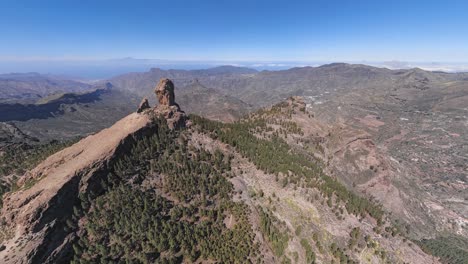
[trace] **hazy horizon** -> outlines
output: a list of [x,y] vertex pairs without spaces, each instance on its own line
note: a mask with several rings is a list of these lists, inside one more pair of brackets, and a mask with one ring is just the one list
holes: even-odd
[[[393,1],[386,3],[365,0],[355,1],[246,1],[131,1],[33,1],[21,2],[8,0],[1,3],[0,29],[4,36],[4,41],[0,42],[0,73],[33,71],[43,73],[74,75],[89,78],[103,78],[128,71],[142,71],[151,67],[190,69],[227,64],[274,70],[297,66],[314,65],[335,62],[362,63],[376,66],[380,65],[405,68],[412,67],[450,71],[468,71],[468,41],[466,12],[468,3],[464,1],[452,1],[445,3],[438,1]],[[126,60],[120,58],[142,58]]]
[[154,68],[181,70],[185,70],[206,69],[225,65],[251,68],[259,71],[266,70],[274,71],[277,70],[284,70],[296,67],[304,67],[308,66],[315,67],[332,63],[339,63],[362,64],[377,67],[393,69],[400,69],[419,68],[430,71],[459,72],[468,72],[468,63],[438,62],[417,62],[395,61],[207,61],[173,60],[147,59],[125,58],[116,58],[118,59],[86,60],[60,59],[54,60],[39,59],[29,60],[0,60],[0,74],[21,73],[38,72],[36,73],[45,74],[66,76],[72,78],[92,80],[103,79],[130,72],[144,72]]

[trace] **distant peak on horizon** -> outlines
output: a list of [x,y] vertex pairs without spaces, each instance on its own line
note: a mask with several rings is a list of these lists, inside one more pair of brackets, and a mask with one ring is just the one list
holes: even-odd
[[[217,74],[228,73],[255,73],[259,72],[258,70],[248,67],[239,66],[233,65],[218,65],[220,66],[208,67],[202,67],[194,69],[190,69],[190,71],[204,71]],[[180,70],[178,71],[183,71],[186,69],[177,69],[175,68],[165,69],[158,67],[153,67],[148,71],[175,71]]]
[[75,76],[74,79],[93,80],[99,80],[111,78],[115,76],[135,72],[145,72],[153,70],[184,70],[188,71],[197,70],[207,70],[222,73],[234,72],[247,74],[264,71],[270,71],[287,70],[295,68],[312,67],[329,67],[339,65],[364,65],[381,68],[387,68],[392,70],[418,68],[428,71],[459,72],[468,72],[468,63],[432,62],[424,62],[388,61],[377,62],[361,61],[342,61],[335,62],[323,61],[319,62],[309,61],[291,61],[287,62],[271,61],[181,61],[157,59],[142,59],[129,56],[116,59],[80,61],[70,60],[61,61],[57,60],[47,61],[19,61],[13,62],[0,60],[0,74],[25,73],[38,73],[43,75],[64,76]]

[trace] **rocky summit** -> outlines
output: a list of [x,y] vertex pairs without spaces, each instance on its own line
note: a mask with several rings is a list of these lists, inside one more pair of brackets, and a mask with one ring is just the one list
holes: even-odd
[[173,83],[170,79],[166,78],[161,78],[154,90],[158,101],[158,105],[153,108],[150,107],[148,99],[145,97],[140,104],[137,110],[137,113],[141,113],[148,109],[149,112],[156,116],[160,116],[167,120],[168,125],[171,129],[185,127],[186,125],[187,118],[184,112],[180,109],[179,105],[175,101],[175,88]]
[[162,78],[159,82],[155,89],[155,91],[158,101],[160,105],[171,106],[175,105],[174,85],[172,81],[171,80],[166,78]]
[[153,109],[154,114],[164,117],[167,121],[168,125],[171,129],[185,127],[186,125],[187,118],[184,112],[180,109],[179,105],[175,102],[174,85],[171,80],[166,78],[162,78],[157,85],[155,90],[156,96],[158,100],[159,105]]

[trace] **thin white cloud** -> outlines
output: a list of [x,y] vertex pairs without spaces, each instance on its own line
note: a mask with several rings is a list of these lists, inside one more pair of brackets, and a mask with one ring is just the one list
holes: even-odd
[[468,72],[468,63],[461,63],[439,62],[412,62],[392,61],[387,62],[379,63],[370,63],[370,65],[380,67],[385,67],[391,69],[400,69],[419,68],[428,71],[432,71],[455,72]]

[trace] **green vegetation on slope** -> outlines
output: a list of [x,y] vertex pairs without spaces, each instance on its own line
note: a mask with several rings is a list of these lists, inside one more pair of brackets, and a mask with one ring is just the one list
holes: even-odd
[[374,218],[380,223],[382,223],[383,213],[381,206],[374,203],[353,193],[337,180],[324,174],[320,166],[314,161],[294,151],[283,139],[273,134],[270,139],[257,137],[254,132],[262,131],[267,129],[266,121],[260,118],[252,119],[245,119],[235,123],[227,124],[210,120],[196,116],[191,116],[191,120],[205,132],[214,138],[218,139],[236,148],[236,150],[251,161],[260,169],[266,172],[285,176],[283,183],[287,186],[287,183],[299,184],[306,187],[313,188],[318,188],[322,193],[330,199],[334,196],[337,201],[344,203],[348,213],[363,216],[367,213]]
[[[232,184],[226,179],[230,176],[230,160],[219,151],[212,153],[189,146],[186,139],[188,131],[179,133],[168,129],[165,121],[157,119],[158,127],[157,132],[151,137],[139,140],[128,155],[118,160],[104,183],[106,193],[94,199],[83,198],[81,208],[77,210],[75,221],[70,221],[69,228],[77,229],[76,220],[84,214],[83,233],[74,245],[73,263],[108,263],[112,262],[131,263],[188,263],[203,260],[224,263],[247,263],[255,257],[258,246],[253,243],[254,235],[248,220],[249,209],[245,204],[231,201]],[[232,219],[232,223],[227,228],[226,219]]]
[[301,239],[301,245],[304,249],[306,253],[306,259],[307,263],[315,263],[315,254],[312,249],[311,245],[309,243],[306,239]]
[[260,229],[264,235],[271,245],[274,254],[279,257],[283,256],[285,250],[288,245],[289,238],[287,232],[283,232],[279,226],[279,222],[267,209],[263,210],[262,208],[257,208],[260,213]]
[[[12,190],[16,190],[18,187],[16,184],[17,177],[21,176],[27,171],[33,168],[48,157],[53,154],[77,142],[78,138],[73,140],[65,141],[61,142],[55,141],[40,145],[16,145],[5,148],[3,153],[0,157],[0,178],[2,179],[0,182],[0,200],[4,194]],[[9,180],[4,178],[10,175],[12,176]],[[1,200],[0,201],[0,207],[1,205]]]
[[441,258],[442,263],[459,264],[468,264],[468,239],[458,236],[448,236],[446,237],[438,237],[434,239],[424,239],[418,242],[422,249],[428,253]]
[[5,151],[0,157],[0,176],[5,176],[13,173],[19,175],[24,174],[28,170],[32,169],[49,156],[77,142],[78,138],[73,140],[65,141],[61,142],[57,141],[52,141],[48,143],[40,145],[28,146],[30,145],[21,145],[16,147],[8,148]]

